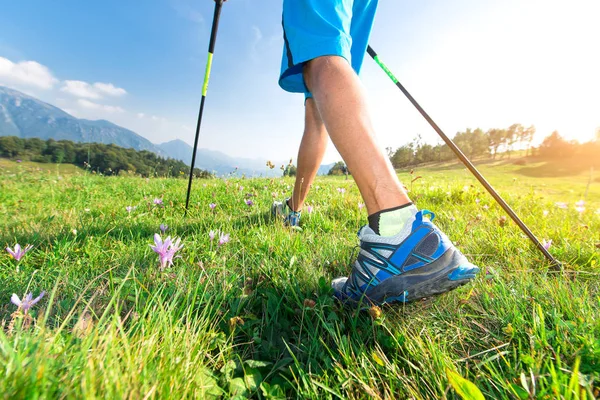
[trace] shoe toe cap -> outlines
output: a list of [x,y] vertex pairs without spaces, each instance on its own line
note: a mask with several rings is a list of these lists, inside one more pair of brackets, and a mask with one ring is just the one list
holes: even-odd
[[339,277],[341,278],[337,278],[332,281],[331,285],[334,290],[336,295],[339,295],[343,293],[343,289],[348,279],[347,277]]

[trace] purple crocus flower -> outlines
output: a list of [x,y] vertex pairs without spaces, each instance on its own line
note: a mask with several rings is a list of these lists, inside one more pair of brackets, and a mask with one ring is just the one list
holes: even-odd
[[223,245],[229,242],[230,238],[230,236],[227,232],[227,234],[221,233],[218,244],[221,245]]
[[584,200],[580,200],[574,204],[576,205],[574,206],[579,207],[584,207],[585,203],[585,201]]
[[346,189],[344,188],[337,188],[337,190],[340,194],[344,194],[346,191]]
[[480,199],[478,198],[475,199],[476,204],[479,204],[480,203]]
[[547,217],[549,213],[549,211],[547,210],[543,210],[543,217]]
[[21,159],[17,159],[16,161],[17,163],[21,163],[23,161]]
[[160,224],[159,228],[162,233],[163,235],[169,227],[167,226],[169,225],[164,224]]
[[183,244],[180,244],[181,240],[180,238],[176,238],[173,241],[170,236],[165,239],[164,242],[159,234],[155,234],[154,237],[155,246],[150,245],[151,248],[159,255],[160,269],[163,270],[169,265],[173,265],[173,259],[177,251],[179,251],[183,246]]
[[153,203],[156,205],[162,205],[163,203],[163,202],[162,198],[154,198]]
[[134,208],[131,206],[126,206],[126,210],[128,213],[132,213],[130,212],[133,211]]
[[211,210],[214,210],[216,208],[216,204],[214,203],[210,203],[209,206]]
[[211,241],[214,240],[215,236],[216,236],[216,232],[213,230],[212,229],[209,233],[209,238]]
[[246,205],[249,206],[253,206],[253,204],[254,204],[252,200],[249,199],[245,201]]
[[310,214],[313,212],[313,206],[307,205],[306,207],[306,211],[309,215]]
[[582,213],[584,212],[586,208],[582,206],[576,206],[575,208],[578,213]]
[[552,243],[552,239],[547,239],[549,240],[543,239],[542,242],[542,246],[547,250],[551,247]]
[[23,248],[17,243],[14,247],[14,251],[9,247],[6,248],[6,250],[16,261],[20,261],[23,256],[34,247],[32,245],[28,245]]
[[45,294],[45,291],[42,291],[39,296],[34,299],[31,292],[24,296],[22,301],[14,292],[11,297],[11,302],[22,310],[27,313],[29,309],[41,300]]
[[358,206],[359,210],[362,210],[364,208],[365,204],[360,202],[359,201]]
[[555,204],[558,208],[562,209],[566,209],[568,207],[567,204],[568,203],[562,202],[556,202]]

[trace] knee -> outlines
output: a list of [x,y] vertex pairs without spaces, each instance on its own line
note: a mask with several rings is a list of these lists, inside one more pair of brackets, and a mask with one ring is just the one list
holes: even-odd
[[316,86],[318,86],[323,76],[329,72],[335,73],[341,68],[347,65],[347,61],[343,58],[339,56],[321,56],[309,61],[304,65],[303,72],[303,78],[308,89],[312,92]]

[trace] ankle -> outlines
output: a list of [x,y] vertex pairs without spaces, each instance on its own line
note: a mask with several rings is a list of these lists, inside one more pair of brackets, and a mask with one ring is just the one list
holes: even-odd
[[400,232],[404,226],[416,213],[417,209],[412,202],[400,206],[382,210],[373,214],[369,215],[368,219],[370,228],[377,234],[383,236],[392,236]]
[[291,198],[289,198],[286,200],[286,204],[288,208],[291,212],[298,213],[301,211],[301,207],[297,207],[296,210],[292,205],[293,202]]

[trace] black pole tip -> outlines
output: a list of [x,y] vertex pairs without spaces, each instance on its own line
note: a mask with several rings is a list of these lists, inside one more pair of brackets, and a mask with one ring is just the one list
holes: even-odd
[[553,272],[562,272],[564,269],[563,264],[557,260],[555,259],[553,259],[550,264],[549,270]]

